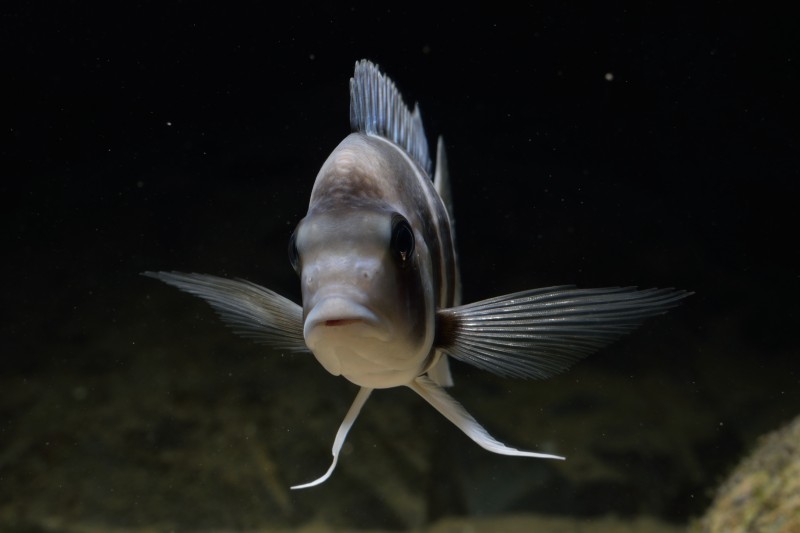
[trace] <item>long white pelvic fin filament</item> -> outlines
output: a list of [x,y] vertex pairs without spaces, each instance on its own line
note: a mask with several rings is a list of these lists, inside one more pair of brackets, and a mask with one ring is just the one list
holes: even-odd
[[432,380],[425,376],[420,376],[408,385],[439,412],[458,427],[470,438],[486,450],[502,455],[565,460],[565,457],[548,454],[519,450],[509,447],[493,438],[467,411],[442,388],[435,384]]
[[340,426],[335,437],[332,449],[333,458],[332,463],[326,473],[316,480],[303,484],[289,487],[293,490],[310,488],[321,484],[327,480],[333,472],[338,462],[338,456],[344,443],[348,433],[373,389],[365,387],[361,387],[358,393]]

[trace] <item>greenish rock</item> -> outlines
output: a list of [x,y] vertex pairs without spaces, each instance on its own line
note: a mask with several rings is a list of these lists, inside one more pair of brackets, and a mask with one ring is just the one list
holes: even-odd
[[691,528],[694,533],[731,533],[757,531],[761,533],[800,533],[800,416],[787,425],[762,437],[756,449],[737,466],[729,478],[722,484],[712,504],[704,516]]

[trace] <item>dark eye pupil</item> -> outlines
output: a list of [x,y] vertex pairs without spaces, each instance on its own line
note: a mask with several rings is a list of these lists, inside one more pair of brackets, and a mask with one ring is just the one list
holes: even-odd
[[295,271],[299,273],[299,267],[300,259],[299,254],[296,243],[296,233],[293,233],[289,239],[288,252],[289,259],[290,263]]
[[401,218],[394,223],[392,235],[391,246],[394,253],[398,256],[400,260],[404,262],[409,259],[414,249],[414,234],[408,222],[405,219]]

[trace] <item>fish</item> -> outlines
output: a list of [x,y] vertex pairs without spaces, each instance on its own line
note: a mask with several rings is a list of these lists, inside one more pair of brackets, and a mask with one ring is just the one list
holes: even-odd
[[418,103],[410,110],[393,81],[376,64],[366,59],[357,61],[350,83],[350,132],[323,162],[313,184],[307,213],[289,237],[288,260],[300,279],[302,304],[246,280],[171,271],[149,271],[141,273],[205,300],[235,333],[288,352],[309,353],[333,376],[341,376],[360,387],[334,438],[330,468],[317,479],[290,487],[299,490],[322,484],[332,476],[347,435],[372,391],[407,386],[482,448],[500,455],[563,460],[562,456],[513,448],[495,439],[445,389],[453,385],[450,359],[508,378],[548,379],[639,326],[643,321],[677,306],[691,292],[669,288],[640,290],[636,287],[583,288],[567,285],[530,289],[462,305],[451,186],[443,137],[437,139],[435,167],[431,158]]

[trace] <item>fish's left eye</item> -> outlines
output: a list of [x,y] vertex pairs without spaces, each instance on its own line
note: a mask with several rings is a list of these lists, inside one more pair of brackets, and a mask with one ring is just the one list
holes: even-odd
[[394,254],[403,262],[407,261],[410,257],[414,250],[415,244],[414,234],[409,222],[399,214],[394,217],[392,228],[392,234],[390,246]]

